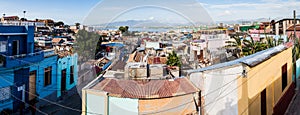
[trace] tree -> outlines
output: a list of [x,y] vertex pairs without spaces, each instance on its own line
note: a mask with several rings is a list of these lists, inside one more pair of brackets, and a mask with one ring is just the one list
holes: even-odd
[[76,28],[79,29],[80,25],[80,23],[75,23]]
[[23,21],[27,21],[27,19],[26,18],[22,18],[19,20]]
[[70,26],[68,25],[64,25],[64,28],[70,28]]
[[125,32],[128,32],[129,28],[129,26],[125,26]]
[[266,43],[261,42],[257,41],[254,41],[252,37],[250,35],[250,40],[243,40],[244,48],[243,46],[243,51],[244,55],[250,55],[260,51],[264,50],[268,48]]
[[126,30],[126,28],[122,26],[120,26],[119,29],[123,34]]
[[283,43],[284,43],[284,39],[282,38],[277,39],[277,40],[271,37],[266,37],[267,42],[268,46],[268,48],[274,47],[279,45]]
[[76,37],[76,41],[74,45],[75,49],[78,54],[79,58],[78,63],[82,63],[95,58],[95,55],[97,43],[100,37],[101,36],[93,32],[89,32],[85,30],[79,30],[75,37]]
[[239,57],[243,56],[242,47],[243,49],[242,44],[243,46],[242,42],[243,40],[242,39],[244,38],[240,38],[238,35],[234,35],[233,37],[235,41],[227,41],[224,43],[228,44],[224,47],[228,48],[232,48],[232,47],[236,49],[237,51],[235,55],[237,55],[237,57]]
[[166,63],[167,65],[172,66],[176,66],[181,67],[181,61],[179,55],[178,57],[175,51],[172,52],[172,54],[171,52],[167,58],[168,59]]
[[55,26],[64,26],[64,22],[60,21],[59,22],[55,22],[54,25]]
[[120,26],[119,28],[119,32],[120,31],[123,33],[128,32],[129,28],[129,26]]

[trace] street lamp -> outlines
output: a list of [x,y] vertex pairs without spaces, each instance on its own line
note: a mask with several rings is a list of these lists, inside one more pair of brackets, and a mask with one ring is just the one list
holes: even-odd
[[25,15],[26,11],[23,11],[24,15],[23,19],[24,18],[25,21]]

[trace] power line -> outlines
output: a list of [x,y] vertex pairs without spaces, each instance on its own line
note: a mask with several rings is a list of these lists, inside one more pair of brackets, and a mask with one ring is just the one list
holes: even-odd
[[40,110],[34,106],[25,102],[24,102],[20,99],[12,94],[13,93],[8,92],[13,98],[17,99],[17,100],[29,105],[29,106],[33,108],[39,112],[45,115],[49,115],[48,114]]
[[193,99],[192,101],[187,102],[177,106],[170,108],[158,111],[154,112],[146,113],[142,115],[155,114],[160,113],[174,109],[175,109],[182,106],[192,103],[194,103]]
[[[218,99],[217,99],[213,102],[211,102],[207,104],[206,104],[202,107],[205,107],[209,105],[214,103],[215,101],[219,101],[220,99],[224,98],[235,90],[242,86],[244,83],[248,82],[248,80],[249,80],[254,77],[248,77],[250,78],[246,79],[247,80],[241,83],[243,84],[241,84],[237,87],[230,91],[228,92],[230,93],[225,94],[225,95]],[[270,62],[264,66],[264,67],[269,65],[273,62],[276,60],[274,60]],[[259,71],[257,71],[257,72],[253,74],[253,76],[257,74]],[[223,93],[224,92],[220,93],[220,95],[218,97]],[[249,71],[247,72],[249,72],[253,70],[253,69]],[[288,60],[287,58],[285,61]],[[279,72],[278,70],[277,72]]]
[[[27,93],[33,95],[40,99],[50,103],[64,108],[75,111],[80,112],[87,112],[85,111],[84,111],[77,109],[62,105],[58,103],[47,100],[48,99],[41,98],[37,95],[32,93],[25,90],[23,90]],[[4,78],[2,77],[4,76],[0,76],[1,77],[5,80],[3,81],[6,81],[8,83],[12,83],[13,84],[13,83]],[[92,114],[101,115],[101,114],[89,112],[86,113]],[[11,85],[13,86],[17,88],[17,86],[16,85]]]

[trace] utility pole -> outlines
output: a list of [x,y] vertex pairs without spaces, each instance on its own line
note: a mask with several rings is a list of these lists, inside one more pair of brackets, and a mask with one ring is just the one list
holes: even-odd
[[[298,48],[299,47],[295,47],[295,45],[298,45],[298,39],[296,37],[296,10],[293,11],[294,20],[294,48]],[[294,74],[295,72],[294,81],[295,79],[296,91],[297,89],[297,67],[296,69],[297,65],[296,67],[296,60],[297,62],[296,56],[294,56],[294,60],[295,66],[294,65],[295,69],[295,70]]]

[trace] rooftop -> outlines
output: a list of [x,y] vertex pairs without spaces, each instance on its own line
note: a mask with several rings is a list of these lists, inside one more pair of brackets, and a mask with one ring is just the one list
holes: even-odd
[[90,88],[91,89],[96,90],[100,90],[108,93],[109,97],[110,96],[125,98],[134,98],[145,99],[160,98],[164,98],[177,96],[189,94],[194,93],[200,91],[186,78],[182,78],[167,80],[128,80],[112,78],[108,78],[100,77],[100,82]]
[[241,63],[245,64],[250,67],[253,67],[257,65],[275,55],[292,46],[294,45],[292,44],[294,43],[290,42],[284,45],[280,45],[275,47],[264,50],[248,56],[231,61],[217,64],[210,66],[198,69],[193,70],[189,70],[187,71],[188,73],[199,72],[215,69],[222,68],[224,67],[236,65]]

